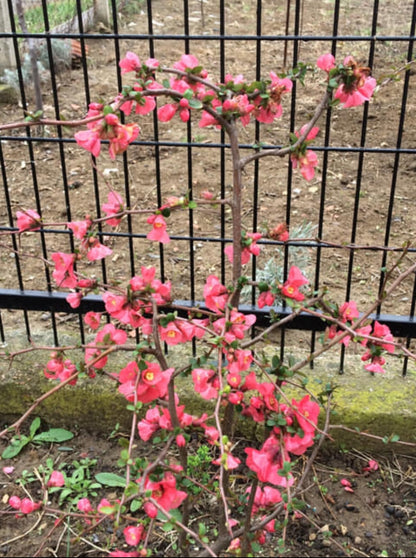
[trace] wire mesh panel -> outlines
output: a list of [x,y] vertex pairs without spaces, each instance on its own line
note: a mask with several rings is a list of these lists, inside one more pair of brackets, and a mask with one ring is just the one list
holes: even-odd
[[[285,280],[290,265],[299,265],[316,290],[327,287],[336,303],[354,299],[360,307],[376,299],[388,272],[392,280],[414,257],[412,247],[393,271],[404,242],[415,238],[416,218],[412,210],[415,140],[411,112],[415,102],[413,60],[415,5],[411,0],[402,1],[399,12],[393,0],[337,0],[333,2],[250,0],[231,2],[198,0],[169,3],[161,0],[110,2],[111,25],[88,30],[79,16],[76,30],[55,32],[50,19],[50,2],[39,1],[43,30],[23,32],[18,23],[15,1],[7,1],[12,32],[0,35],[13,41],[18,62],[16,81],[22,106],[3,109],[1,121],[17,120],[38,107],[32,81],[25,76],[19,44],[24,39],[43,40],[47,62],[40,89],[43,113],[51,118],[71,120],[83,117],[91,101],[110,102],[127,81],[117,63],[131,50],[143,60],[154,58],[169,67],[184,53],[194,54],[214,81],[224,81],[226,74],[255,79],[314,67],[319,55],[330,51],[340,63],[348,54],[370,69],[380,85],[373,102],[348,110],[332,106],[319,122],[320,132],[312,144],[320,159],[314,179],[307,183],[287,159],[264,157],[244,167],[243,228],[248,232],[266,232],[280,223],[287,223],[291,239],[287,244],[264,239],[262,253],[247,266],[250,278]],[[1,278],[0,306],[10,309],[2,312],[2,336],[19,322],[31,338],[40,329],[52,329],[55,344],[69,329],[84,337],[81,320],[70,321],[56,297],[50,266],[52,251],[72,252],[76,243],[69,229],[55,224],[84,218],[88,214],[102,216],[101,207],[112,188],[121,195],[129,208],[143,210],[162,206],[171,194],[197,199],[206,190],[224,199],[231,194],[232,172],[228,139],[220,130],[199,127],[197,115],[184,125],[177,116],[168,123],[160,123],[153,114],[139,118],[140,134],[128,152],[114,160],[105,152],[91,166],[91,157],[76,145],[71,131],[64,128],[24,128],[2,133],[0,157],[2,173],[2,231],[15,227],[15,210],[34,208],[50,226],[44,231],[16,237],[2,236],[4,271]],[[232,238],[231,219],[226,206],[175,213],[169,218],[170,244],[148,244],[146,218],[132,215],[115,231],[103,224],[99,234],[113,250],[112,261],[91,263],[87,271],[106,283],[124,284],[145,265],[154,264],[162,281],[172,280],[175,298],[188,302],[201,301],[205,279],[210,274],[217,274],[225,284],[230,280],[229,264],[223,250]],[[292,92],[283,102],[283,117],[269,125],[250,124],[240,132],[240,149],[243,156],[288,144],[289,133],[299,130],[310,118],[325,89],[325,75],[309,70],[304,84],[295,80]],[[395,333],[409,339],[413,337],[414,279],[412,274],[378,309]],[[20,291],[30,290],[51,293],[42,313],[33,301],[17,302]],[[70,44],[70,63],[59,67],[55,43]],[[316,336],[304,333],[293,342],[313,350]],[[258,293],[247,288],[242,302],[254,306]],[[317,330],[319,321],[297,321],[296,328]],[[72,0],[74,12],[80,15],[86,4]],[[281,347],[292,343],[289,333],[282,333]]]

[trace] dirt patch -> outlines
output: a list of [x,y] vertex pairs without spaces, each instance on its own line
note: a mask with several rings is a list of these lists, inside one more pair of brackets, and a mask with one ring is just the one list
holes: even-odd
[[[416,459],[403,455],[375,456],[356,451],[338,451],[329,448],[324,449],[314,467],[307,484],[309,488],[301,497],[304,502],[303,517],[289,519],[284,556],[413,556],[416,539]],[[28,446],[17,459],[3,461],[2,465],[12,465],[16,468],[10,476],[0,472],[0,497],[2,501],[0,554],[4,556],[106,556],[108,551],[116,547],[127,551],[121,529],[114,531],[114,523],[109,519],[105,521],[92,533],[83,521],[72,518],[56,525],[57,515],[52,512],[36,513],[16,519],[15,513],[4,505],[10,495],[29,496],[38,502],[42,497],[41,484],[33,472],[47,470],[48,465],[61,470],[69,477],[83,464],[94,483],[96,474],[103,472],[123,473],[116,465],[127,434],[114,431],[108,437],[79,433],[64,445]],[[175,556],[176,532],[167,530],[151,537],[150,546],[154,555]],[[64,509],[87,494],[96,505],[103,496],[111,501],[121,497],[120,489],[104,487],[94,499],[94,489],[74,491],[65,503]],[[279,555],[279,541],[283,532],[278,529],[275,534],[269,536],[257,555],[270,556]],[[214,512],[207,496],[202,498],[192,524],[203,521],[210,528],[210,518]],[[246,488],[247,471],[242,467],[235,471],[234,489],[238,493]],[[153,445],[140,444],[134,450],[134,459],[150,457]],[[59,493],[49,494],[48,509],[57,508]],[[200,475],[207,473],[211,482],[215,480],[215,470],[205,462],[206,470],[199,470]],[[370,459],[376,459],[380,468],[374,472],[364,471]],[[342,482],[343,478],[350,482],[353,492],[346,492]],[[198,443],[194,439],[189,448],[192,455],[197,451]],[[141,518],[139,512],[129,513],[132,522]],[[190,554],[199,554],[194,544],[190,546]],[[302,468],[303,460],[297,465]]]

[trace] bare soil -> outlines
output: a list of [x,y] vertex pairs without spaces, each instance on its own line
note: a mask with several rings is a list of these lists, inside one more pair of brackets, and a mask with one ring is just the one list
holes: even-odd
[[[257,208],[253,206],[254,166],[245,173],[244,224],[249,232],[253,227],[253,212],[257,209],[259,230],[287,221],[288,203],[290,211],[289,230],[308,222],[316,228],[321,204],[324,218],[321,239],[337,244],[353,242],[362,246],[384,246],[390,196],[394,199],[389,245],[399,246],[416,236],[415,185],[416,165],[412,154],[365,153],[363,172],[359,173],[359,152],[329,153],[325,195],[321,189],[323,152],[319,153],[321,164],[314,180],[308,183],[294,174],[291,195],[287,196],[288,162],[268,157],[259,162],[259,187]],[[287,538],[287,556],[416,556],[416,463],[410,456],[379,457],[380,471],[365,476],[361,470],[371,456],[329,450],[322,455],[311,480],[312,489],[305,493],[307,518],[290,522]],[[96,214],[96,204],[103,203],[111,187],[124,196],[124,166],[122,158],[113,161],[105,154],[99,158],[96,183],[88,154],[72,143],[63,144],[64,166],[57,143],[39,142],[34,145],[33,161],[27,146],[13,140],[2,144],[13,211],[37,207],[32,181],[36,175],[44,222],[53,223],[82,219],[86,213]],[[190,152],[185,148],[163,146],[159,149],[162,197],[187,193],[191,187],[195,199],[204,189],[219,193],[222,181],[219,168],[220,152],[209,145],[220,141],[220,132],[198,128],[196,118],[187,130],[177,119],[158,127],[158,139],[165,142],[193,140],[199,144]],[[83,541],[67,530],[77,525],[53,527],[54,517],[47,515],[18,519],[11,513],[1,518],[0,553],[6,556],[34,555],[38,548],[40,556],[104,556],[113,535],[109,524],[96,534],[86,533]],[[96,471],[114,471],[120,449],[115,438],[111,440],[79,432],[67,452],[54,447],[29,447],[13,464],[16,469],[10,479],[1,473],[1,498],[16,492],[15,480],[50,457],[57,463],[87,457],[97,459]],[[191,218],[187,213],[170,219],[169,228],[171,235],[199,237],[192,247],[195,254],[196,301],[202,298],[204,279],[210,273],[219,273],[221,245],[203,239],[220,236],[220,212],[198,208]],[[404,79],[399,79],[382,86],[370,105],[365,140],[367,148],[396,148]],[[208,37],[219,32],[219,15],[216,4],[190,0],[189,33],[208,35],[206,40],[192,40],[189,51],[197,56],[214,80],[219,77],[220,44]],[[131,207],[146,208],[157,206],[154,147],[134,145],[127,155]],[[117,90],[114,45],[103,36],[102,40],[88,40],[88,77],[92,100],[111,100]],[[353,263],[352,298],[360,306],[377,297],[382,252],[357,251]],[[83,118],[87,106],[81,67],[57,75],[60,114],[67,119]],[[176,287],[175,298],[190,298],[189,251],[186,243],[175,239],[164,250],[164,274]],[[331,146],[360,147],[362,136],[363,108],[346,110],[335,108],[331,119]],[[343,303],[350,252],[336,248],[322,253],[321,285],[327,285],[334,299]],[[388,0],[381,2],[377,35],[409,34],[412,4],[409,0],[398,3]],[[372,4],[365,1],[351,0],[342,6],[338,33],[346,35],[370,35]],[[255,79],[256,42],[241,38],[226,44],[226,71]],[[406,41],[377,42],[372,70],[375,78],[387,78],[407,61]],[[304,0],[302,34],[327,36],[332,33],[333,2]],[[256,33],[256,2],[236,0],[226,7],[226,33],[240,36]],[[147,39],[123,39],[123,33],[148,33],[145,12],[120,16],[120,52],[135,51],[144,61],[150,54]],[[182,33],[184,28],[181,3],[152,1],[154,33]],[[296,128],[306,123],[324,90],[323,75],[309,75],[306,87],[297,86]],[[127,262],[130,246],[127,237],[108,238],[114,250],[108,281],[127,282],[132,270]],[[285,35],[285,8],[281,2],[270,1],[263,9],[262,35]],[[261,75],[284,70],[283,41],[265,41],[261,53]],[[416,105],[415,75],[411,72],[401,148],[415,148],[416,136],[413,113]],[[18,285],[12,244],[2,236],[0,286],[12,289]],[[25,289],[46,289],[44,264],[33,257],[21,258]],[[262,128],[260,140],[275,146],[286,143],[291,103],[286,98],[282,121]],[[154,40],[155,56],[166,66],[176,61],[185,50],[184,40]],[[132,240],[136,270],[142,265],[160,265],[160,249],[139,238]],[[383,306],[383,312],[408,314],[413,286],[410,279]],[[299,60],[313,65],[319,55],[330,50],[330,41],[300,41]],[[369,42],[343,40],[338,44],[337,60],[350,53],[364,63],[368,62]],[[42,252],[39,235],[32,234],[22,236],[20,250],[32,257]],[[70,249],[66,235],[45,236],[45,252]],[[154,554],[173,555],[172,534],[154,541]],[[151,115],[140,120],[142,141],[156,139]],[[1,106],[0,121],[20,120],[23,111],[15,106]],[[3,326],[11,336],[20,312],[2,312]],[[44,83],[45,116],[55,117],[49,82]],[[147,234],[147,224],[140,216],[130,224],[132,233]],[[49,330],[50,324],[47,318],[34,315],[34,330]],[[9,224],[4,194],[0,193],[0,217],[2,224]],[[278,253],[269,246],[258,259],[259,268]],[[241,144],[253,144],[254,129],[249,127],[241,132]],[[269,539],[263,555],[277,555],[277,539]],[[346,477],[353,483],[354,493],[346,493],[339,480]],[[316,252],[309,250],[309,276],[312,281]],[[102,267],[95,262],[87,271],[102,277]],[[231,175],[228,160],[225,179],[226,193],[230,191]],[[393,166],[399,162],[396,186],[392,194]],[[40,486],[33,482],[27,489],[35,499]],[[323,118],[316,146],[322,145],[325,125]],[[352,233],[352,214],[357,209],[357,230]],[[209,504],[200,510],[206,518],[212,511]],[[69,183],[69,200],[65,198],[63,180]],[[293,46],[289,43],[287,61],[291,63]],[[116,545],[121,546],[124,538],[116,532]],[[44,133],[54,139],[57,132],[51,128]],[[188,170],[188,157],[192,157],[192,175]],[[231,221],[227,220],[225,234],[229,236]],[[120,232],[128,231],[126,223],[122,222]],[[72,137],[72,132],[63,131],[64,137]],[[34,99],[28,88],[32,108]],[[290,24],[293,31],[293,9]],[[107,497],[115,495],[112,488]]]
[[[416,556],[416,458],[400,454],[370,455],[355,450],[341,451],[325,446],[306,484],[308,488],[302,497],[305,504],[303,518],[290,518],[283,556],[325,557],[330,556]],[[0,555],[14,557],[27,555],[36,556],[106,556],[108,551],[114,548],[131,551],[125,544],[121,529],[115,532],[112,520],[107,520],[94,532],[89,531],[85,523],[74,518],[54,526],[57,515],[52,512],[36,513],[16,519],[15,512],[8,510],[4,504],[11,495],[30,496],[37,502],[43,497],[40,482],[35,479],[21,487],[17,481],[29,475],[49,458],[56,469],[66,463],[64,470],[69,476],[74,471],[73,462],[87,459],[96,460],[96,465],[90,468],[91,477],[100,472],[123,473],[116,464],[120,456],[121,447],[118,441],[128,433],[119,433],[111,438],[80,432],[64,446],[29,446],[16,458],[1,463],[16,466],[11,476],[0,472],[0,497],[2,501]],[[175,556],[174,544],[177,539],[177,532],[169,531],[152,537],[150,546],[154,555]],[[210,528],[210,518],[217,516],[212,501],[202,497],[194,523],[203,522]],[[283,534],[279,529],[274,535],[269,535],[258,556],[279,556],[279,540]],[[234,491],[245,490],[248,473],[242,465],[235,473]],[[90,498],[96,505],[102,496],[112,500],[121,496],[120,489],[107,487],[99,491],[99,498]],[[147,457],[151,455],[152,445],[139,443],[132,457]],[[371,473],[363,471],[371,458],[379,462],[379,470]],[[49,508],[57,508],[58,495],[50,494],[48,501]],[[346,492],[340,479],[350,480],[354,493]],[[197,545],[190,545],[190,555],[198,555]],[[198,441],[189,446],[190,452],[196,451]],[[139,518],[141,514],[137,512],[129,515]],[[4,440],[0,447],[2,452],[5,446]],[[212,468],[211,481],[216,472]],[[81,497],[74,493],[74,501]]]

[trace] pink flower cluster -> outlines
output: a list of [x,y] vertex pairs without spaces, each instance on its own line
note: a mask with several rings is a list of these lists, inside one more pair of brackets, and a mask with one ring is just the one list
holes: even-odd
[[128,147],[137,137],[140,130],[137,124],[133,123],[129,124],[122,124],[116,114],[112,112],[105,114],[105,108],[102,104],[96,103],[90,103],[87,118],[102,117],[98,118],[87,124],[88,130],[81,131],[77,132],[74,136],[77,143],[96,157],[100,154],[101,148],[101,140],[109,140],[110,144],[109,151],[110,157],[114,160],[116,155],[125,151]]
[[328,53],[321,56],[317,61],[317,66],[321,69],[328,73],[329,78],[339,78],[341,82],[334,95],[335,99],[338,99],[344,108],[358,106],[371,99],[377,84],[375,79],[370,76],[370,68],[359,66],[352,56],[347,56],[341,65],[336,66],[334,56]]

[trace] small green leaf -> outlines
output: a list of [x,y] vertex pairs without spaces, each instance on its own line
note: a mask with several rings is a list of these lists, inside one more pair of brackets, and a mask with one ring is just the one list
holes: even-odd
[[17,439],[12,439],[12,440],[9,446],[3,451],[2,456],[1,454],[2,459],[9,459],[14,457],[18,455],[24,447],[24,446],[28,444],[30,440],[25,436],[21,437],[23,438]]
[[109,473],[103,472],[104,473],[99,473],[95,475],[95,479],[104,486],[125,488],[126,484],[126,480],[125,478],[113,473]]
[[48,431],[37,434],[33,439],[34,442],[59,443],[72,439],[74,436],[74,434],[64,429],[58,428],[53,428]]
[[36,417],[32,422],[30,428],[30,437],[32,440],[36,433],[39,428],[41,423],[41,419],[38,417]]

